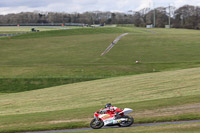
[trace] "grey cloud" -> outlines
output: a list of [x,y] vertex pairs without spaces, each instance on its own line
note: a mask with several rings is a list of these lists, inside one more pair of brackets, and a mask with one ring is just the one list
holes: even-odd
[[36,10],[43,11],[72,12],[97,11],[95,10],[104,11],[121,11],[126,12],[129,10],[139,10],[148,6],[153,5],[157,7],[158,6],[168,6],[169,3],[177,7],[178,7],[184,4],[190,4],[197,5],[196,3],[200,4],[199,0],[151,0],[0,0],[0,14],[14,13],[22,11],[32,11]]
[[0,7],[17,7],[22,6],[31,7],[35,7],[48,6],[49,4],[58,3],[70,3],[74,1],[70,0],[0,0]]
[[17,7],[21,6],[34,7],[39,7],[44,6],[48,4],[48,1],[40,0],[10,0],[12,1],[6,0],[1,0],[0,3],[0,7]]
[[40,7],[44,6],[44,7],[49,5],[50,4],[58,3],[69,4],[69,5],[74,4],[81,4],[83,5],[94,4],[95,1],[87,0],[79,0],[81,1],[75,0],[0,0],[0,7],[17,7],[21,6],[32,7]]

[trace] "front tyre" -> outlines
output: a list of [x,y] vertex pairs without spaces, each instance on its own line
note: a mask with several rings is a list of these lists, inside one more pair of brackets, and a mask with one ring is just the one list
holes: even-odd
[[99,120],[93,119],[90,124],[90,127],[94,129],[99,129],[103,127],[104,125],[103,121],[101,120],[97,121]]
[[123,118],[127,118],[127,121],[123,121],[118,125],[122,127],[127,127],[131,126],[134,122],[134,121],[133,117],[127,116],[123,116]]

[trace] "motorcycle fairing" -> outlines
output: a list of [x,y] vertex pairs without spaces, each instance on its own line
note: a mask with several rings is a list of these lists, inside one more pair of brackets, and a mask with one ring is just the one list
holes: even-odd
[[107,114],[103,114],[98,117],[102,120],[103,120],[104,124],[104,126],[108,125],[112,125],[117,124],[123,121],[127,121],[127,119],[125,118],[115,119],[115,117],[116,116]]

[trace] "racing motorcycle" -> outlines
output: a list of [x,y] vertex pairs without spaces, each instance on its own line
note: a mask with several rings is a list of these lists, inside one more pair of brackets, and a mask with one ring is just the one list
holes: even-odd
[[116,125],[120,127],[126,127],[131,126],[134,122],[134,121],[133,117],[128,116],[127,114],[133,112],[133,110],[129,108],[124,108],[126,109],[120,110],[120,112],[111,114],[110,111],[104,112],[101,111],[104,109],[101,109],[95,112],[94,114],[94,118],[91,122],[90,124],[91,128],[95,129],[99,129],[103,127],[104,126],[116,126]]

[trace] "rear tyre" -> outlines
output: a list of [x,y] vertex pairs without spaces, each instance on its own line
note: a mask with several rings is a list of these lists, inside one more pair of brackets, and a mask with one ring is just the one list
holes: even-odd
[[120,126],[122,125],[118,124],[119,127],[122,127]]
[[97,121],[99,120],[93,119],[90,124],[90,127],[94,129],[99,129],[103,127],[104,125],[103,121],[101,120]]
[[134,122],[134,121],[133,117],[127,116],[123,116],[123,118],[127,118],[127,121],[122,121],[119,125],[122,127],[127,127],[131,126]]

